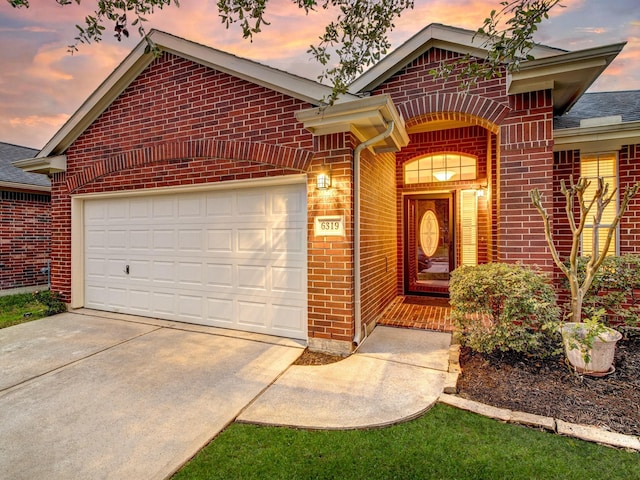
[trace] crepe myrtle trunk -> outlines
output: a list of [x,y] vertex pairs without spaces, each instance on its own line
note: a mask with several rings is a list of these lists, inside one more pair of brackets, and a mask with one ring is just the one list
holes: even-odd
[[[605,183],[602,177],[591,180],[581,176],[576,183],[571,175],[568,185],[564,179],[561,183],[561,192],[565,198],[565,211],[572,235],[571,250],[568,258],[563,260],[558,253],[553,236],[550,216],[542,204],[542,196],[538,189],[531,190],[530,195],[533,203],[543,219],[545,236],[555,263],[568,280],[571,294],[571,304],[570,321],[578,322],[582,321],[582,306],[584,297],[591,285],[599,268],[605,259],[619,221],[626,211],[630,201],[637,193],[640,188],[640,183],[634,185],[626,190],[616,215],[612,223],[607,227],[600,226],[603,213],[608,204],[615,199],[616,189],[609,192],[609,185]],[[578,271],[578,260],[580,252],[580,243],[585,225],[591,217],[593,241],[589,259],[586,265],[584,277],[581,283]],[[601,249],[598,248],[598,233],[601,228],[606,228],[607,234],[605,242]],[[585,193],[593,181],[597,182],[596,190],[591,198],[585,199]]]

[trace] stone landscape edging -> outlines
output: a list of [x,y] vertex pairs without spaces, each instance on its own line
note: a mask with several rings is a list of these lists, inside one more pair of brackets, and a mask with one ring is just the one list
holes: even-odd
[[629,435],[608,431],[598,427],[587,425],[569,423],[559,419],[501,408],[492,406],[457,396],[457,381],[462,369],[459,363],[460,345],[452,344],[449,351],[449,367],[444,392],[440,395],[438,402],[454,407],[508,423],[518,424],[541,429],[563,435],[608,446],[640,452],[640,436]]

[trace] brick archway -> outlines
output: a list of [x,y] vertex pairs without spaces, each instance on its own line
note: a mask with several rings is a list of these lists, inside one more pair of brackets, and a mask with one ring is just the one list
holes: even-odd
[[502,122],[508,114],[510,110],[508,106],[487,98],[465,94],[449,93],[438,93],[414,99],[398,105],[398,111],[407,119],[406,124],[407,129],[431,121],[458,121],[473,125],[478,125],[496,134],[498,133]]
[[101,177],[116,172],[168,160],[195,158],[205,158],[247,161],[303,172],[308,171],[314,152],[306,150],[267,144],[257,143],[213,140],[201,140],[161,144],[129,151],[94,163],[76,174],[69,177],[66,182],[68,190],[71,193]]

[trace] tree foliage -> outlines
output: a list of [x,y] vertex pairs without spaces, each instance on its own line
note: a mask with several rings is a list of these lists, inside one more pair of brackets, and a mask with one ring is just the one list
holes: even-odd
[[476,33],[475,39],[481,40],[481,45],[487,49],[487,55],[484,61],[476,61],[468,54],[457,62],[444,63],[438,68],[431,71],[434,76],[446,79],[453,74],[455,69],[460,68],[461,87],[468,90],[479,80],[487,80],[502,75],[503,71],[514,72],[519,69],[522,61],[535,59],[531,54],[535,44],[533,38],[540,24],[549,17],[549,12],[556,7],[562,7],[561,0],[506,0],[500,2],[500,8],[492,10]]
[[[308,53],[325,67],[318,80],[333,85],[333,93],[323,101],[333,103],[366,68],[378,62],[391,46],[389,35],[400,15],[414,7],[414,0],[290,0],[306,13],[318,9],[336,11],[335,19],[326,26],[316,45],[311,45]],[[523,59],[531,59],[530,52],[533,46],[533,35],[542,21],[547,18],[550,10],[559,4],[560,0],[510,0],[500,2],[500,9],[491,11],[477,33],[486,39],[485,44],[489,49],[486,61],[476,62],[467,57],[463,62],[462,78],[467,86],[479,79],[500,75],[504,68],[515,71]],[[147,38],[145,26],[148,16],[161,9],[172,6],[179,7],[179,0],[84,0],[96,2],[94,14],[86,16],[82,25],[77,25],[78,33],[69,49],[73,54],[81,44],[101,41],[107,24],[113,25],[114,35],[119,40],[130,35],[129,28],[134,27],[149,43],[149,48],[159,55],[159,49]],[[268,0],[218,0],[217,7],[220,20],[227,28],[233,24],[239,24],[244,38],[251,40],[269,23],[267,19]],[[444,65],[433,73],[438,76],[448,77],[456,65]],[[14,7],[30,7],[30,0],[6,0]],[[80,4],[82,0],[53,0],[60,5]]]

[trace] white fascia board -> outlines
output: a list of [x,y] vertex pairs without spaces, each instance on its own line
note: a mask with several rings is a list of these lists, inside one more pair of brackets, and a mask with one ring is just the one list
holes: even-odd
[[37,155],[37,157],[45,157],[52,154],[57,155],[63,153],[104,111],[154,59],[153,54],[144,52],[148,44],[143,40],[102,83],[67,121],[62,127]]
[[[431,48],[439,48],[450,51],[479,58],[486,58],[488,50],[488,37],[469,30],[438,24],[431,24],[416,34],[353,82],[349,88],[349,92],[355,94],[372,90]],[[563,50],[536,44],[530,54],[537,58],[547,57],[567,52]]]
[[618,124],[602,125],[587,127],[579,127],[554,130],[554,151],[579,150],[586,152],[617,151],[621,149],[623,145],[629,145],[640,144],[640,121]]
[[[314,81],[300,77],[239,57],[159,31],[153,30],[149,35],[150,39],[162,50],[229,74],[283,93],[315,105],[320,105],[322,99],[331,93],[331,88]],[[144,38],[136,47],[69,119],[39,153],[37,157],[45,157],[52,154],[61,154],[73,143],[140,74],[154,59],[153,53],[146,53],[148,44]],[[352,95],[345,95],[337,100],[337,103],[358,98]]]
[[44,174],[52,174],[66,171],[67,165],[67,159],[66,155],[56,155],[58,156],[42,157],[36,157],[12,162],[13,166],[14,166],[28,172]]
[[544,58],[522,62],[518,70],[509,75],[508,84],[508,94],[524,93],[523,86],[534,85],[536,81],[547,82],[559,76],[585,71],[596,72],[596,78],[620,52],[627,42],[621,43],[561,54]]
[[338,104],[328,107],[322,107],[304,110],[296,112],[296,119],[304,124],[304,127],[314,135],[324,135],[343,132],[351,132],[361,141],[365,141],[386,130],[389,121],[394,121],[394,129],[391,135],[385,140],[385,144],[373,146],[377,151],[397,151],[408,144],[409,140],[404,120],[397,111],[389,95],[378,95]]
[[12,189],[26,191],[24,190],[31,191],[51,193],[51,187],[49,186],[31,185],[33,184],[18,183],[12,182],[0,181],[0,188],[8,188]]
[[[153,31],[151,35],[152,40],[166,51],[208,67],[285,94],[317,106],[321,105],[323,99],[331,94],[332,88],[312,80],[292,74],[219,50],[159,31]],[[356,99],[354,95],[345,95],[338,99],[336,103]]]

